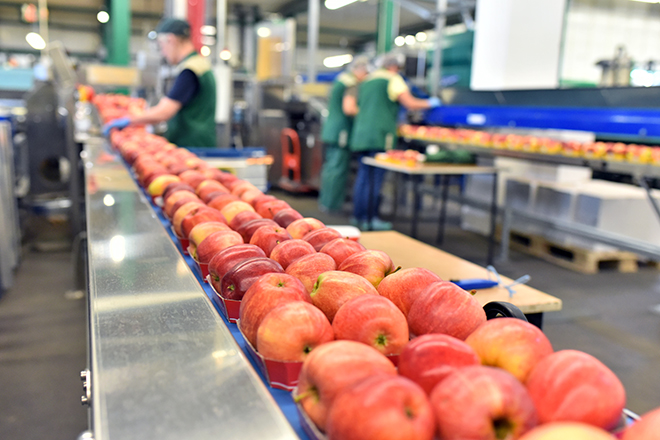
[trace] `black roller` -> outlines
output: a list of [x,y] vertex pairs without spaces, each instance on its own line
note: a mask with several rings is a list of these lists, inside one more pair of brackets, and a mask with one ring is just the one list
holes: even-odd
[[488,303],[483,307],[486,314],[488,320],[497,318],[506,317],[511,317],[520,319],[527,322],[527,319],[524,313],[516,306],[510,303],[506,302],[497,301],[493,301]]

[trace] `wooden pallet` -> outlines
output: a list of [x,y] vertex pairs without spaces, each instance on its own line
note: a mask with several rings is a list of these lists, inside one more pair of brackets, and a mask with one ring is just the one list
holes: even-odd
[[596,274],[602,269],[611,268],[623,273],[634,273],[638,271],[638,256],[631,252],[615,250],[601,250],[585,249],[574,245],[555,243],[539,235],[522,233],[517,231],[510,231],[510,248],[530,254],[565,268],[587,274]]

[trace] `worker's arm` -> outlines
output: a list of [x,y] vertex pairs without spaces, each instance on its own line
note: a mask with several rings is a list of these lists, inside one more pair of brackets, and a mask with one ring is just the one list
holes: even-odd
[[173,117],[180,110],[182,106],[180,102],[165,96],[155,106],[148,109],[140,115],[131,117],[130,120],[131,124],[155,124],[167,121]]
[[357,100],[356,96],[348,94],[344,94],[342,104],[342,109],[345,115],[349,116],[353,116],[357,115],[358,111]]
[[431,103],[426,99],[421,99],[415,98],[408,90],[403,92],[399,95],[397,99],[399,103],[409,110],[423,110],[428,109],[432,107]]

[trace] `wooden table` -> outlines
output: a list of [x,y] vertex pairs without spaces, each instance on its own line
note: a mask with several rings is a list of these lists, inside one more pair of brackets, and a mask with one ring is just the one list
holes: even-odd
[[442,176],[441,208],[439,222],[439,227],[436,241],[439,245],[443,242],[449,184],[449,177],[454,176],[490,174],[494,176],[491,198],[489,245],[488,243],[487,264],[493,264],[495,244],[495,226],[497,210],[497,180],[498,168],[494,167],[462,164],[420,163],[415,166],[409,166],[381,161],[371,157],[363,157],[362,162],[367,165],[391,171],[396,173],[393,202],[393,216],[396,217],[399,174],[413,176],[413,210],[411,226],[411,236],[416,239],[419,215],[418,207],[420,202],[419,179],[414,177],[427,175]]
[[[363,232],[359,240],[366,248],[384,251],[391,257],[395,265],[404,268],[421,267],[430,270],[445,280],[456,279],[487,278],[487,269],[392,230],[385,232]],[[511,303],[521,309],[531,323],[541,327],[544,312],[562,310],[562,300],[526,285],[518,285],[514,287],[516,293],[511,298],[506,288],[500,287],[478,290],[475,296],[482,305],[492,301],[502,301]],[[503,282],[507,284],[513,282],[509,278],[502,276]]]

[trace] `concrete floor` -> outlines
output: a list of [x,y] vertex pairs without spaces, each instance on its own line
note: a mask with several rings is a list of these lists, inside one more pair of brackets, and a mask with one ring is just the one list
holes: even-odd
[[[71,254],[67,252],[26,252],[13,287],[0,298],[0,440],[41,438],[71,440],[87,428],[87,410],[80,405],[81,387],[78,372],[86,367],[86,327],[85,300],[71,293],[75,284]],[[634,274],[623,274],[610,270],[594,275],[585,275],[561,268],[521,253],[512,252],[509,261],[496,263],[497,270],[513,279],[525,274],[531,275],[530,285],[562,299],[564,306],[563,311],[545,314],[544,330],[556,350],[572,348],[591,353],[615,371],[626,387],[628,398],[627,407],[638,414],[660,406],[660,317],[651,311],[660,301],[660,271],[646,266]],[[481,265],[485,264],[486,238],[458,229],[457,208],[450,209],[443,250]],[[318,218],[328,224],[347,224],[348,211],[338,214],[326,214],[318,211],[315,197],[273,192],[279,197],[287,201],[304,215]],[[432,245],[437,229],[436,222],[421,222],[419,239]],[[408,234],[410,225],[404,219],[395,222],[395,229]],[[423,217],[433,218],[437,207],[427,204]]]

